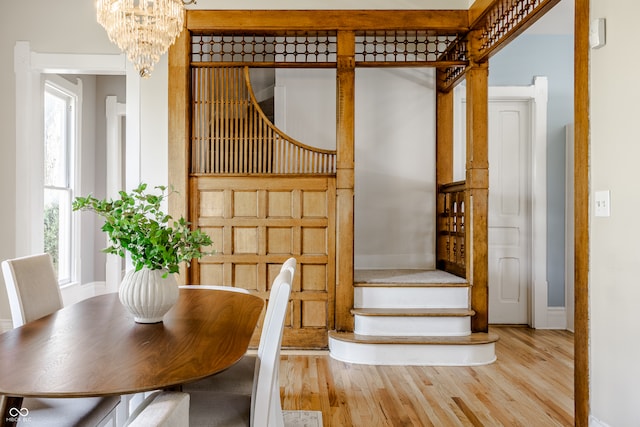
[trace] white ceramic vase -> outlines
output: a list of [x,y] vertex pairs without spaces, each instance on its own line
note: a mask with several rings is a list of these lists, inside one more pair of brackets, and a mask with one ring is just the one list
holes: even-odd
[[138,271],[132,270],[127,272],[122,281],[119,290],[119,298],[122,304],[133,314],[135,322],[140,323],[155,323],[162,322],[162,318],[175,304],[178,298],[179,290],[177,282],[173,274],[168,274],[165,278],[161,277],[168,271],[166,269],[154,270],[144,268]]

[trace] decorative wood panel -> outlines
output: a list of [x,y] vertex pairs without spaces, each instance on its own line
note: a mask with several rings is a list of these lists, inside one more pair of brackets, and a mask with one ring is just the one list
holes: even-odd
[[[302,176],[293,177],[271,176],[249,177],[199,176],[191,178],[192,210],[192,223],[212,236],[216,253],[191,264],[191,280],[202,285],[221,285],[246,289],[268,299],[271,284],[286,259],[293,255],[298,261],[283,341],[283,346],[303,348],[327,348],[327,331],[334,328],[335,280],[335,176],[314,177]],[[253,344],[257,345],[260,330],[254,336]]]
[[437,268],[462,277],[466,277],[466,264],[465,243],[466,239],[465,230],[465,212],[464,208],[465,192],[465,182],[461,181],[439,186],[437,206]]

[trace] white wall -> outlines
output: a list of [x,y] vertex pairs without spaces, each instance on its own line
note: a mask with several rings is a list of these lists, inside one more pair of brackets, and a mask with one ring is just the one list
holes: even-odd
[[[4,10],[0,17],[0,76],[0,89],[4,95],[0,99],[0,174],[3,184],[0,188],[0,199],[4,201],[4,209],[0,209],[0,260],[16,256],[16,213],[14,208],[16,199],[16,110],[14,60],[14,47],[17,41],[29,41],[33,51],[47,53],[118,53],[118,49],[110,43],[104,31],[95,20],[95,7],[93,2],[73,0],[62,0],[55,2],[43,0],[35,0],[27,2],[10,2],[3,5]],[[10,318],[8,304],[3,282],[0,278],[0,321]]]
[[356,69],[355,192],[355,268],[435,268],[435,72],[431,69],[414,69],[402,68],[372,69]]
[[[89,54],[120,54],[119,49],[109,41],[103,28],[95,21],[95,3],[76,0],[63,0],[56,2],[36,0],[28,2],[15,2],[5,5],[5,11],[0,17],[0,75],[6,76],[0,82],[0,87],[6,95],[0,98],[0,128],[4,130],[0,136],[0,176],[4,185],[0,189],[0,197],[6,201],[5,209],[0,210],[0,260],[16,256],[16,213],[14,208],[16,199],[16,145],[16,100],[15,96],[16,90],[14,68],[14,47],[17,41],[28,41],[32,51],[40,53]],[[134,121],[143,125],[135,139],[145,142],[144,147],[150,154],[141,156],[134,168],[139,179],[146,179],[142,171],[148,174],[148,181],[154,185],[167,183],[167,166],[167,68],[165,55],[154,76],[140,86],[141,98],[146,100],[144,115]],[[0,278],[0,327],[5,327],[10,316],[4,283]]]
[[[591,157],[590,271],[591,413],[603,425],[620,427],[640,425],[640,389],[637,384],[640,377],[640,309],[640,275],[638,269],[640,258],[640,223],[637,218],[640,207],[640,188],[636,174],[640,152],[640,140],[637,127],[639,114],[640,87],[635,70],[640,66],[640,58],[634,53],[637,49],[637,22],[640,15],[640,3],[632,0],[592,0],[591,18],[606,18],[606,46],[591,52]],[[593,217],[593,192],[601,190],[611,190],[611,217]]]
[[[355,169],[355,268],[435,268],[434,222],[435,218],[435,81],[433,69],[356,69]],[[335,100],[336,86],[335,70],[313,70],[283,69],[276,72],[276,111],[283,111],[285,119],[276,117],[276,124],[290,136],[307,145],[327,149],[336,149],[336,104]]]
[[294,69],[278,69],[275,74],[276,78],[274,94],[275,100],[275,125],[289,136],[304,144],[319,148],[331,150],[336,150],[336,103],[335,99],[336,87],[336,69],[310,69],[306,70]]

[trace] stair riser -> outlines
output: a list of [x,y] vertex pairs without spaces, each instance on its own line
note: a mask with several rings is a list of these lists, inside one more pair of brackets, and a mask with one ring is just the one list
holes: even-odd
[[404,365],[427,366],[470,366],[490,364],[496,360],[494,343],[475,345],[435,345],[395,344],[391,345],[379,344],[364,344],[341,341],[329,338],[330,355],[338,360],[350,363],[378,365]]
[[407,287],[403,288],[395,287],[356,287],[354,295],[354,306],[357,308],[469,308],[469,289],[465,287]]
[[365,316],[355,315],[355,333],[363,335],[382,336],[464,336],[470,334],[470,317],[416,317],[374,316]]

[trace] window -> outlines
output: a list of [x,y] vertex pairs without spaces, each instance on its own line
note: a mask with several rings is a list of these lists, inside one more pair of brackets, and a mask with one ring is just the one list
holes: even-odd
[[61,85],[55,84],[50,80],[46,80],[44,88],[44,250],[52,256],[54,266],[58,273],[58,278],[60,285],[68,284],[74,280],[74,247],[73,243],[74,231],[71,205],[73,198],[73,192],[76,136],[77,130],[76,122],[77,96],[70,90],[66,89]]

